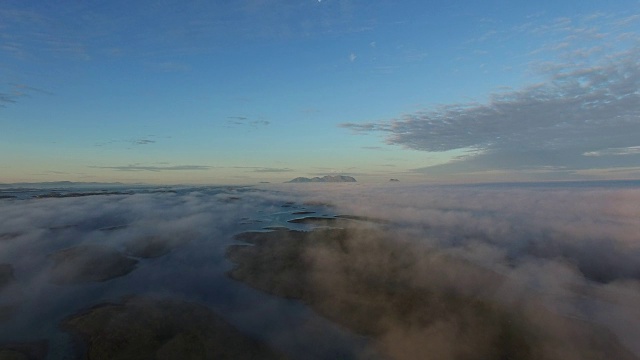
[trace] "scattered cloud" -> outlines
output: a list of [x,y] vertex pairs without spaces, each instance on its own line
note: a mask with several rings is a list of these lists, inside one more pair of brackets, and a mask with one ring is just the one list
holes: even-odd
[[135,140],[134,143],[136,145],[143,145],[152,144],[156,142],[155,140],[143,139],[137,139],[139,140]]
[[34,94],[53,95],[51,92],[35,87],[24,84],[13,83],[9,83],[4,86],[8,89],[0,93],[0,107],[5,107],[8,105],[16,103],[19,99],[23,98],[30,97]]
[[[143,137],[138,138],[120,139],[113,139],[100,142],[94,144],[94,146],[99,147],[114,145],[124,145],[139,146],[148,145],[156,143],[158,141],[151,138],[159,138],[155,135],[148,135]],[[132,149],[132,147],[127,147],[127,149]],[[162,137],[167,139],[171,137]]]
[[357,58],[357,55],[356,54],[352,52],[351,54],[350,52],[349,58],[348,56],[350,62],[354,62]]
[[248,126],[254,128],[266,126],[270,125],[270,122],[262,119],[256,120],[252,120],[248,117],[244,116],[228,116],[227,125],[244,126]]
[[257,120],[249,122],[250,125],[255,127],[260,126],[266,126],[270,125],[270,122],[265,120]]
[[0,93],[0,106],[2,107],[6,107],[6,105],[15,103],[16,102],[18,97],[20,97],[12,93]]
[[13,83],[9,83],[9,85],[13,87],[15,89],[14,91],[21,95],[28,95],[28,93],[38,93],[46,95],[54,95],[53,93],[43,89],[31,86],[25,84]]

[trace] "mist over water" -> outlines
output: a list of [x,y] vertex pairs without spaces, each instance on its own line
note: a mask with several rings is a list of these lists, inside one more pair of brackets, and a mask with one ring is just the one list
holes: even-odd
[[[0,281],[0,305],[4,311],[0,325],[0,344],[48,339],[50,360],[72,355],[70,338],[58,325],[68,316],[106,302],[120,303],[126,295],[179,298],[205,305],[243,332],[295,358],[412,358],[430,339],[440,339],[439,358],[456,358],[450,350],[457,345],[448,326],[408,331],[412,328],[398,325],[377,338],[331,323],[336,321],[305,300],[282,298],[230,278],[227,273],[235,267],[225,256],[236,235],[248,231],[263,231],[281,227],[306,231],[325,226],[352,228],[351,236],[359,241],[345,261],[355,269],[395,282],[384,262],[390,252],[402,257],[404,269],[396,275],[406,284],[417,287],[448,288],[495,302],[510,309],[521,309],[523,315],[567,341],[580,348],[583,338],[568,331],[563,322],[547,314],[597,325],[635,354],[640,356],[640,313],[637,309],[640,287],[640,188],[632,186],[471,186],[447,187],[392,184],[373,186],[357,184],[289,184],[240,187],[161,188],[117,188],[109,195],[86,195],[91,190],[67,190],[68,197],[34,198],[26,196],[0,200],[0,264],[11,266],[6,281]],[[105,246],[136,262],[133,270],[107,279],[55,282],[56,270],[75,280],[82,263],[69,261],[70,267],[57,268],[54,253],[79,246]],[[341,275],[324,273],[311,284],[329,293],[340,290]],[[335,254],[320,248],[306,253],[320,268],[338,261]],[[354,218],[325,223],[288,222],[305,216],[330,217],[349,214]],[[372,233],[384,235],[384,246],[372,247]]]
[[[417,243],[423,248],[470,262],[508,279],[489,291],[488,296],[504,304],[536,303],[556,314],[605,327],[613,333],[636,354],[640,354],[640,313],[635,305],[640,298],[640,189],[637,182],[577,183],[537,184],[493,184],[474,186],[449,186],[397,185],[348,187],[343,185],[310,188],[301,186],[288,190],[312,202],[334,203],[335,212],[388,220],[387,229],[397,240],[408,239],[412,247]],[[448,278],[454,287],[472,289],[492,284],[466,276],[456,276]],[[417,259],[412,266],[416,271],[413,280],[419,283],[427,271],[434,271]]]

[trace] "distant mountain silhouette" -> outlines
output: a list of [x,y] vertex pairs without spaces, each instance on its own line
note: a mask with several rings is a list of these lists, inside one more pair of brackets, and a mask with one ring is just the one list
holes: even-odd
[[356,182],[356,179],[350,176],[340,175],[336,175],[332,176],[328,174],[327,176],[319,177],[308,178],[304,177],[298,177],[287,182],[288,183],[298,183],[319,182]]

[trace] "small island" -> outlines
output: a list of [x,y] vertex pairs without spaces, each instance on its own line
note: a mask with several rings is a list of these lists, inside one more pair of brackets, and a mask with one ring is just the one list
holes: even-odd
[[124,299],[122,303],[110,303],[98,305],[69,317],[62,322],[61,328],[74,336],[79,344],[77,350],[81,358],[92,359],[272,359],[284,359],[285,357],[265,344],[242,333],[204,305],[176,299],[159,299],[150,297],[132,296]]
[[10,264],[0,264],[0,290],[1,290],[7,286],[15,280],[13,266]]
[[101,282],[125,275],[134,270],[138,261],[122,254],[115,249],[103,245],[89,244],[84,244],[58,251],[48,256],[53,262],[53,266],[51,272],[51,279],[53,283],[61,285],[64,284],[74,284],[90,282]]
[[356,182],[356,179],[350,176],[342,175],[325,175],[327,176],[310,178],[302,177],[298,177],[287,182],[288,183],[298,183],[321,182]]

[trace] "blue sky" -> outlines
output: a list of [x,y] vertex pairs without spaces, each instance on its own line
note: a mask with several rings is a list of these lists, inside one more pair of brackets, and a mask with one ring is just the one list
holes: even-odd
[[72,1],[46,2],[2,1],[0,11],[0,182],[73,180],[166,183],[250,183],[338,173],[373,182],[399,178],[404,181],[447,182],[514,181],[640,178],[640,73],[636,59],[640,58],[640,1],[472,1],[444,2],[422,1],[299,0],[167,1]]

